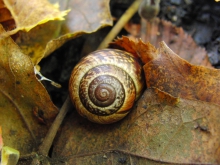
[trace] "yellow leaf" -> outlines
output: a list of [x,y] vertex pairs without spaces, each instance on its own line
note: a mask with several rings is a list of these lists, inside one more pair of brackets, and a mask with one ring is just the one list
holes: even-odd
[[70,11],[68,10],[61,12],[59,10],[59,5],[57,4],[53,5],[51,4],[46,0],[34,0],[30,1],[22,0],[17,1],[9,0],[4,0],[4,3],[11,14],[14,20],[16,25],[16,29],[1,34],[1,37],[12,35],[16,33],[21,30],[28,32],[29,31],[36,26],[52,20],[64,20],[64,16]]
[[[19,37],[15,41],[21,48],[24,53],[30,56],[35,66],[43,57],[47,56],[52,52],[61,46],[67,41],[74,38],[86,33],[90,33],[95,31],[102,27],[112,25],[112,18],[110,13],[109,4],[109,0],[105,1],[96,0],[90,1],[91,0],[84,1],[74,0],[66,1],[50,0],[54,2],[52,3],[60,4],[60,8],[66,11],[60,12],[58,9],[58,5],[53,5],[46,1],[47,0],[43,0],[26,1],[23,0],[18,2],[14,8],[11,2],[5,2],[7,6],[11,13],[12,17],[15,21],[16,29],[6,32],[2,37],[13,34],[19,31]],[[69,11],[65,21],[63,17],[67,14]]]
[[[43,86],[38,80],[34,72],[34,67],[30,58],[22,53],[17,45],[13,41],[9,36],[8,38],[0,39],[0,56],[1,54],[0,63],[0,118],[2,129],[2,135],[4,139],[4,145],[12,147],[18,150],[23,154],[32,152],[46,134],[48,127],[58,112],[58,110],[51,100],[49,95],[46,90]],[[4,31],[1,25],[0,27],[0,34]],[[40,121],[44,123],[44,124],[40,124]]]

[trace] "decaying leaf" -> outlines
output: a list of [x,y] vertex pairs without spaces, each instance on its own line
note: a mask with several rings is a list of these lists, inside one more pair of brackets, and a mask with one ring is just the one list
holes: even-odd
[[4,28],[6,30],[4,31],[9,31],[14,29],[16,28],[15,21],[12,16],[10,12],[5,5],[3,1],[4,0],[0,0],[0,22]]
[[44,52],[44,56],[48,56],[48,55],[59,47],[64,43],[69,40],[77,37],[83,34],[87,33],[91,33],[96,31],[100,28],[107,26],[112,26],[113,23],[110,11],[109,4],[109,0],[104,1],[96,0],[90,1],[92,0],[86,0],[82,1],[78,0],[71,0],[67,2],[65,1],[59,0],[55,0],[56,2],[59,1],[59,5],[60,3],[62,9],[63,9],[67,8],[72,10],[70,12],[67,16],[65,21],[63,22],[58,35],[56,39],[52,40],[48,43]]
[[20,154],[18,150],[16,150],[13,148],[7,146],[3,146],[1,153],[1,165],[11,165],[9,164],[16,165],[18,162]]
[[[157,55],[156,50],[154,46],[150,44],[147,44],[150,46],[146,47],[146,44],[141,41],[143,40],[134,41],[127,37],[123,36],[122,38],[119,38],[113,42],[109,44],[109,47],[112,48],[118,49],[126,51],[130,53],[136,57],[141,58],[141,59],[144,64],[151,60],[151,59],[156,58]],[[146,55],[147,53],[147,57]]]
[[176,54],[163,42],[160,43],[160,47],[157,49],[149,43],[145,43],[140,40],[136,42],[132,41],[125,37],[117,40],[111,44],[111,47],[119,48],[140,56],[141,59],[144,64],[144,69],[147,87],[155,87],[172,95],[172,96],[191,99],[196,99],[213,103],[220,104],[220,99],[217,94],[220,89],[220,71],[217,69],[208,68],[203,66],[199,66],[193,65],[181,58]]
[[[57,38],[59,30],[57,30],[58,26],[60,28],[62,21],[51,21],[44,24],[40,25],[39,25],[28,32],[29,33],[23,32],[19,32],[19,38],[16,39],[16,42],[23,52],[23,53],[28,55],[31,58],[34,65],[38,64],[40,61],[44,56],[44,54],[46,47],[47,44],[50,44],[51,40]],[[65,42],[64,40],[62,44]]]
[[[39,144],[46,133],[49,125],[56,115],[58,110],[51,101],[49,96],[42,84],[38,81],[35,75],[34,71],[34,67],[32,63],[30,58],[22,53],[17,45],[13,41],[10,37],[8,37],[0,40],[0,56],[1,54],[0,63],[0,118],[2,129],[3,127],[2,134],[5,145],[12,147],[18,150],[23,154],[32,152]],[[0,35],[4,31],[1,25],[0,27]],[[47,125],[38,123],[40,121],[48,124]]]
[[171,49],[177,54],[184,59],[193,64],[200,65],[208,66],[211,67],[211,63],[210,63],[206,52],[205,49],[197,45],[191,36],[186,33],[182,28],[178,27],[177,27],[170,22],[163,20],[158,19],[160,18],[155,18],[149,22],[144,19],[141,20],[141,31],[139,31],[140,35],[140,38],[145,42],[149,42],[153,45],[157,47],[158,47],[160,42],[163,41],[169,45],[170,49]]
[[141,58],[144,64],[146,83],[148,88],[138,102],[138,104],[125,119],[114,124],[108,125],[100,125],[92,123],[80,117],[75,112],[68,116],[61,133],[56,142],[54,150],[53,157],[60,157],[70,164],[79,164],[83,162],[86,164],[102,164],[109,163],[111,164],[123,162],[131,163],[152,163],[157,164],[164,163],[205,164],[216,164],[220,163],[220,123],[218,122],[220,115],[219,99],[216,97],[219,90],[219,70],[207,68],[208,67],[192,65],[177,55],[161,41],[160,48],[157,49],[149,43],[146,44],[141,41],[134,42],[125,37],[114,42],[111,46],[128,51]]
[[116,164],[123,160],[130,164],[134,162],[139,163],[141,162],[145,164],[150,163],[163,163],[167,162],[171,163],[206,164],[217,164],[220,160],[219,156],[220,146],[220,123],[218,122],[220,115],[219,106],[205,102],[174,97],[157,89],[147,89],[139,101],[137,107],[134,107],[130,114],[121,121],[117,123],[109,125],[100,125],[92,123],[82,118],[75,113],[70,114],[65,121],[63,129],[59,136],[58,140],[55,144],[53,157],[59,157],[64,159],[69,164],[80,164],[83,160],[83,164]]
[[163,42],[161,42],[160,47],[157,51],[157,58],[152,60],[145,64],[144,68],[146,81],[148,87],[155,87],[168,93],[172,95],[172,96],[184,98],[201,100],[203,101],[215,103],[220,105],[220,99],[217,94],[220,90],[220,70],[216,69],[207,68],[202,66],[197,66],[193,65],[182,59],[177,55]]
[[[22,10],[21,3],[24,6],[22,12],[16,17],[15,15],[16,25],[18,21],[19,27],[9,33],[15,32],[17,30],[27,29],[29,32],[20,31],[19,36],[16,40],[16,42],[21,48],[24,53],[30,56],[34,64],[35,65],[39,63],[41,59],[60,47],[67,41],[71,39],[79,36],[83,34],[93,32],[97,30],[101,27],[112,25],[112,21],[110,12],[109,7],[109,1],[98,1],[100,0],[92,1],[80,1],[76,0],[66,1],[51,0],[52,3],[60,4],[60,8],[67,11],[60,12],[57,8],[57,4],[55,7],[49,3],[45,4],[45,0],[39,1],[31,1],[27,3],[24,1],[19,2],[19,6]],[[62,16],[66,15],[70,9],[65,21],[58,21],[65,18]],[[25,20],[31,20],[24,24],[22,20],[21,21],[22,17]],[[36,26],[26,26],[30,22]],[[33,8],[32,12],[27,12]],[[14,9],[10,12],[14,12],[15,9],[11,8]],[[34,18],[38,15],[38,19]],[[50,20],[56,20],[54,21],[48,21]],[[15,16],[12,14],[13,18]]]
[[[41,57],[47,43],[51,37],[56,37],[57,30],[57,26],[53,27],[52,29],[48,29],[48,32],[43,35],[41,32],[47,30],[41,24],[44,24],[49,21],[54,20],[63,20],[65,15],[68,13],[68,10],[61,12],[58,10],[59,6],[58,4],[52,5],[47,0],[33,1],[25,2],[27,1],[19,1],[1,0],[0,3],[1,6],[0,13],[3,13],[0,17],[0,22],[7,31],[1,34],[0,38],[6,37],[13,34],[13,39],[15,39],[19,45],[20,42],[22,48],[24,53],[30,55],[34,62],[36,62],[36,59],[34,59],[34,54],[38,54]],[[30,29],[38,29],[36,34],[36,30],[34,30],[33,36],[28,35],[24,36],[26,32],[32,30]],[[22,35],[18,35],[18,31],[20,31]],[[45,38],[50,38],[48,39],[45,42]],[[57,22],[62,22],[60,21],[54,21]],[[40,26],[41,28],[37,27]],[[50,23],[47,24],[50,25]],[[43,27],[43,31],[42,28]]]
[[24,0],[15,1],[9,0],[3,0],[4,3],[7,8],[10,12],[15,22],[16,26],[16,28],[14,29],[1,34],[1,37],[6,36],[6,37],[10,35],[14,34],[21,30],[28,32],[29,31],[36,26],[52,20],[64,20],[64,16],[69,12],[68,10],[61,12],[59,10],[59,5],[57,4],[53,5],[51,4],[46,0],[36,0],[28,1],[28,2]]
[[3,146],[3,142],[2,133],[2,129],[0,125],[0,152]]

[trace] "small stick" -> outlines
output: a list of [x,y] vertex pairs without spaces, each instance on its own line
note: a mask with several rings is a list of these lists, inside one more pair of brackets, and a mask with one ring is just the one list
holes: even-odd
[[107,47],[110,42],[115,38],[124,26],[131,18],[137,11],[139,6],[141,2],[141,0],[135,0],[132,4],[125,12],[121,17],[116,24],[104,39],[100,45],[99,45],[98,49],[102,49]]
[[[70,100],[69,96],[68,96],[60,110],[60,111],[50,128],[41,145],[40,146],[38,151],[37,154],[43,156],[47,156],[55,137],[58,130],[66,114],[72,106],[71,100]],[[34,158],[31,164],[34,165],[40,164],[39,163],[39,161],[36,156],[36,158]]]

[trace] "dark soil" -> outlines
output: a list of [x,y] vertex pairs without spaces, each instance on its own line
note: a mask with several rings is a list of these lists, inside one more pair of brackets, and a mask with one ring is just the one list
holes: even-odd
[[161,1],[161,10],[159,16],[160,18],[165,19],[170,21],[174,24],[178,26],[183,28],[187,33],[191,34],[197,44],[203,47],[205,47],[208,53],[211,64],[216,67],[220,67],[220,27],[219,29],[220,21],[220,3],[218,3],[213,0],[208,1],[206,0],[171,0],[169,1]]
[[[182,28],[193,37],[197,44],[201,46],[206,48],[210,61],[215,68],[220,68],[220,2],[216,2],[212,0],[161,0],[159,17],[162,19],[168,20],[177,26]],[[75,65],[81,57],[96,49],[99,44],[112,27],[107,27],[93,34],[85,35],[70,41],[57,50],[51,55],[40,63],[41,69],[41,73],[45,76],[61,84],[62,88],[59,89],[52,86],[49,83],[45,82],[45,85],[55,105],[61,107],[64,101],[68,94],[68,80],[70,76],[72,70]],[[130,5],[134,0],[111,0],[110,3],[112,15],[118,19]],[[140,23],[140,18],[138,14],[137,14],[130,20],[134,23]],[[127,35],[127,31],[122,30],[119,36],[123,35]]]

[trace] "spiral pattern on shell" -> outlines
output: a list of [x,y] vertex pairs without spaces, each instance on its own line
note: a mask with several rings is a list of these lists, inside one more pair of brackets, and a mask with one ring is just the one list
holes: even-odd
[[72,72],[69,83],[69,89],[70,97],[73,103],[80,115],[87,118],[91,121],[102,124],[106,124],[115,122],[119,120],[125,116],[133,106],[134,102],[138,97],[140,95],[143,88],[144,84],[142,73],[142,67],[136,58],[130,54],[124,51],[113,49],[104,49],[92,53],[85,57],[77,64]]

